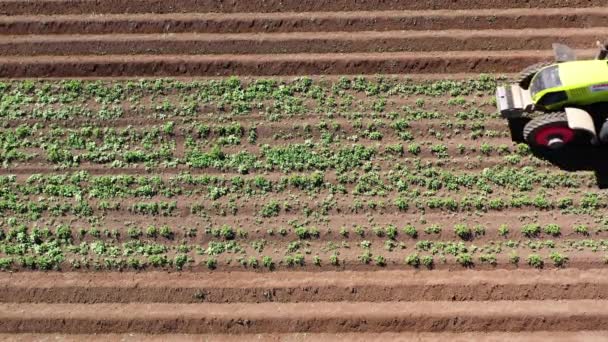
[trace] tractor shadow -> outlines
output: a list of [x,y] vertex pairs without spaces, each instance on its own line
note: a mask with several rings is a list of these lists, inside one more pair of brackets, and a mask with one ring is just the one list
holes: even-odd
[[[545,160],[565,171],[571,172],[580,171],[593,171],[595,175],[597,184],[600,189],[608,189],[608,145],[595,146],[586,144],[574,144],[574,145],[555,151],[545,149],[531,148],[532,155],[540,159]],[[521,119],[517,120],[510,120],[509,125],[513,141],[520,143],[524,141],[522,133],[524,125],[530,120],[526,119]]]

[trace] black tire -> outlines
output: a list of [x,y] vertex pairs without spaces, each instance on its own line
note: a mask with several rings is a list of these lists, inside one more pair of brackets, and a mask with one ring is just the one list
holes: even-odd
[[545,114],[533,119],[524,126],[523,136],[525,141],[531,146],[544,148],[557,149],[561,148],[570,142],[574,139],[575,133],[568,125],[567,116],[565,112],[555,112],[553,113]]
[[541,62],[529,66],[522,71],[516,81],[522,89],[529,89],[530,84],[533,77],[543,68],[551,65],[555,63],[549,62]]

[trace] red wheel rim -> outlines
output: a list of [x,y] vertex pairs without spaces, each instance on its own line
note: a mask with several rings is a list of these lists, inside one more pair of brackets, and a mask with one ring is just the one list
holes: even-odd
[[548,126],[546,127],[541,127],[538,132],[535,136],[535,142],[539,145],[548,146],[550,139],[555,138],[560,138],[563,142],[565,144],[573,140],[574,138],[574,131],[568,127],[562,126]]

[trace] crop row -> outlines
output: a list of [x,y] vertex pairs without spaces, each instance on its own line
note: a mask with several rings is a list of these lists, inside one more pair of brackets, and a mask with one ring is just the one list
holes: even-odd
[[[565,266],[568,260],[567,252],[571,251],[595,253],[608,250],[608,240],[587,238],[580,240],[560,240],[556,242],[550,239],[506,240],[510,230],[504,225],[501,229],[504,239],[483,244],[467,244],[470,235],[483,234],[480,227],[470,228],[465,225],[456,225],[453,232],[464,241],[448,241],[418,240],[415,228],[409,224],[400,230],[393,226],[375,230],[374,234],[381,235],[387,239],[377,247],[377,242],[363,239],[358,241],[340,240],[336,235],[336,240],[320,244],[314,242],[320,232],[311,229],[295,231],[299,238],[287,243],[278,242],[272,239],[248,240],[245,233],[227,226],[206,231],[205,235],[209,237],[206,244],[193,244],[186,239],[174,244],[166,244],[167,240],[176,239],[174,232],[168,227],[148,227],[145,232],[137,229],[129,229],[130,240],[120,243],[115,242],[115,233],[96,229],[73,231],[69,226],[61,225],[53,231],[47,228],[35,228],[30,231],[23,225],[1,234],[0,251],[0,268],[7,269],[18,267],[41,269],[57,269],[69,262],[70,268],[105,268],[112,269],[174,266],[180,269],[197,260],[211,268],[217,267],[218,258],[227,266],[234,262],[243,266],[256,268],[264,266],[273,269],[275,259],[280,266],[303,266],[308,262],[318,266],[328,263],[337,266],[343,265],[339,258],[342,254],[352,263],[354,258],[361,264],[374,264],[384,267],[389,257],[392,262],[399,259],[413,267],[423,266],[432,267],[435,262],[445,264],[449,259],[465,267],[473,266],[475,262],[496,265],[498,255],[508,256],[509,263],[519,264],[519,254],[526,253],[528,262],[532,267],[542,267],[546,254],[559,267]],[[559,225],[549,224],[542,227],[533,224],[522,227],[522,232],[530,237],[542,233],[555,237],[559,233]],[[588,236],[587,226],[577,226],[577,232],[582,236]],[[398,239],[402,235],[415,240],[414,245]],[[188,230],[189,238],[196,238],[197,230]],[[339,235],[343,237],[350,232],[341,231]],[[110,240],[99,239],[104,234]]]
[[[3,195],[12,198],[34,195],[71,198],[76,196],[101,199],[122,198],[152,198],[159,195],[168,198],[180,195],[189,196],[201,196],[213,200],[234,194],[252,196],[296,190],[308,193],[346,194],[383,197],[392,193],[417,197],[434,195],[433,191],[443,190],[456,192],[464,189],[473,190],[479,194],[491,194],[502,188],[512,192],[530,192],[536,188],[552,189],[559,187],[578,189],[582,187],[580,181],[566,174],[549,174],[537,171],[529,167],[521,169],[503,167],[485,168],[480,173],[443,171],[437,168],[424,169],[419,171],[405,170],[382,173],[375,171],[370,171],[360,174],[349,172],[339,175],[333,180],[327,179],[325,172],[315,171],[310,173],[276,177],[256,175],[226,177],[218,175],[195,175],[183,173],[165,178],[158,176],[109,175],[92,176],[84,170],[69,174],[44,175],[34,174],[18,181],[16,175],[0,176],[0,184]],[[602,194],[589,191],[586,196],[599,196]]]
[[167,96],[173,94],[196,94],[196,100],[201,100],[205,103],[218,102],[232,106],[240,101],[246,103],[257,100],[281,99],[295,94],[321,101],[329,101],[332,95],[343,95],[347,93],[360,94],[370,97],[401,95],[415,96],[420,95],[437,97],[446,95],[454,97],[478,94],[490,94],[496,88],[496,80],[493,76],[483,75],[476,79],[461,81],[444,80],[440,81],[414,81],[406,79],[388,78],[379,76],[374,79],[359,76],[352,78],[342,77],[336,81],[325,80],[321,79],[316,81],[306,77],[297,78],[292,81],[281,81],[273,79],[256,79],[247,83],[236,78],[230,78],[222,80],[198,81],[185,82],[165,79],[115,82],[69,80],[63,81],[13,81],[6,83],[0,83],[0,90],[10,104],[69,104],[77,102],[86,103],[90,101],[109,104],[136,99],[146,96]]

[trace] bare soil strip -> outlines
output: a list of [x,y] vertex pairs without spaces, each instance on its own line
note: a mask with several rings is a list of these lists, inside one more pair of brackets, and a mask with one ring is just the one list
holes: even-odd
[[353,33],[343,32],[302,33],[234,34],[185,34],[107,35],[52,35],[12,36],[0,37],[0,56],[46,56],[107,55],[176,55],[257,54],[297,54],[398,52],[469,51],[523,50],[546,49],[554,42],[564,43],[574,48],[587,48],[594,42],[608,36],[608,28],[595,28],[593,29],[562,29],[558,32],[554,29],[494,30],[396,31],[375,32],[369,31]]
[[212,13],[128,14],[112,14],[91,16],[67,15],[45,16],[41,15],[0,17],[0,33],[8,35],[55,34],[111,34],[128,33],[135,34],[164,33],[197,33],[312,32],[327,32],[336,31],[349,32],[373,30],[378,31],[407,30],[438,30],[459,29],[465,27],[471,30],[490,29],[520,29],[557,27],[564,28],[584,28],[604,26],[608,17],[608,10],[604,8],[545,8],[532,11],[528,9],[490,9],[399,11],[294,13],[230,13],[224,14]]
[[[86,77],[92,74],[103,77],[144,76],[156,76],[161,77],[181,75],[196,76],[218,76],[241,75],[258,76],[320,74],[402,74],[423,73],[427,74],[457,72],[464,73],[476,71],[481,73],[504,72],[516,72],[528,65],[551,58],[553,51],[470,51],[411,53],[404,52],[398,53],[308,54],[256,55],[222,55],[202,56],[166,55],[162,56],[148,55],[131,56],[119,55],[97,56],[70,56],[8,57],[0,58],[0,77],[5,78],[20,77]],[[582,50],[580,56],[592,55],[595,50]]]
[[217,12],[224,13],[249,12],[307,12],[393,10],[468,9],[491,8],[540,8],[563,7],[593,7],[605,5],[605,1],[601,0],[498,0],[489,2],[485,0],[436,0],[414,1],[390,0],[378,0],[354,2],[350,0],[321,1],[313,0],[270,0],[262,2],[234,0],[180,0],[169,2],[158,0],[134,0],[130,1],[110,0],[41,0],[33,1],[11,0],[1,0],[0,5],[0,14],[9,15],[41,14],[52,15],[62,14],[151,13]]
[[0,304],[0,333],[26,332],[53,333],[125,333],[209,333],[221,331],[227,333],[254,333],[273,332],[282,333],[305,332],[422,332],[525,331],[544,330],[565,331],[588,330],[603,326],[608,323],[608,302],[604,300],[584,300],[530,301],[455,302],[451,301],[331,303],[327,302],[298,303],[172,304]]
[[11,334],[0,334],[0,339],[9,342],[50,341],[63,341],[67,342],[78,341],[140,341],[144,340],[157,342],[174,341],[223,341],[227,342],[240,341],[270,341],[293,342],[300,341],[329,342],[338,341],[371,342],[400,341],[440,342],[449,341],[459,342],[482,341],[499,342],[526,341],[535,342],[539,341],[562,342],[586,342],[605,341],[608,337],[608,331],[598,331],[556,332],[541,331],[537,332],[487,332],[451,333],[410,333],[406,332],[396,333],[316,333],[252,334],[227,335],[219,334],[132,334],[41,334],[33,333]]
[[349,301],[359,302],[408,301],[479,301],[514,300],[575,300],[588,299],[603,300],[608,299],[608,279],[606,270],[600,269],[583,270],[566,269],[541,272],[534,270],[454,271],[390,271],[354,272],[350,271],[314,273],[306,272],[284,272],[262,273],[248,272],[170,273],[153,272],[137,273],[63,273],[47,274],[23,272],[0,278],[0,301],[4,303],[71,303],[75,304],[112,303],[231,303]]

